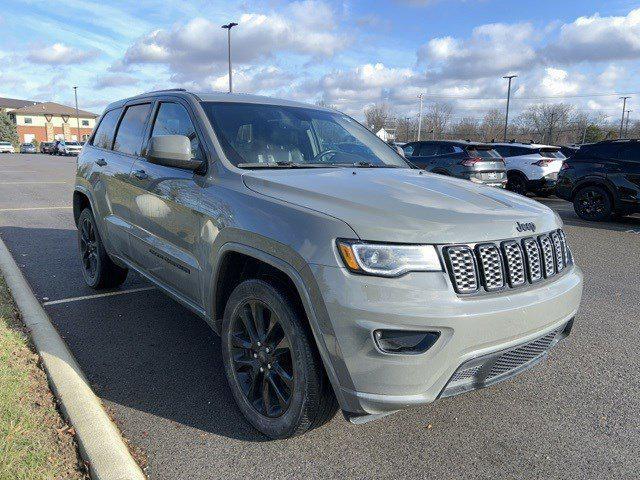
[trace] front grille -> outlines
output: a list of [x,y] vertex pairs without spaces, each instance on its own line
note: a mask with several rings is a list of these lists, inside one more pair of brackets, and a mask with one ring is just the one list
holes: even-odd
[[530,283],[534,283],[543,279],[552,277],[564,269],[570,260],[563,230],[558,230],[547,234],[525,238],[520,241],[508,240],[498,243],[484,243],[476,245],[464,245],[444,246],[443,253],[455,291],[459,294],[471,294],[481,291],[491,292],[509,288],[514,288]]
[[503,353],[498,358],[489,371],[487,378],[492,378],[509,372],[533,360],[548,350],[554,340],[561,329],[550,332],[546,335],[526,344]]

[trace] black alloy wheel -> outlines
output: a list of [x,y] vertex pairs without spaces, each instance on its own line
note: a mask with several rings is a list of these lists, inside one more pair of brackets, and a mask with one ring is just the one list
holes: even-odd
[[515,193],[522,195],[526,195],[527,191],[527,187],[525,178],[519,174],[513,174],[508,177],[507,189]]
[[276,314],[264,303],[256,299],[251,299],[237,309],[231,325],[231,356],[234,373],[245,397],[257,412],[267,417],[273,418],[281,416],[289,407],[294,390],[293,354],[290,342]]
[[579,217],[586,220],[595,221],[603,221],[609,219],[612,215],[612,205],[608,194],[603,188],[594,186],[584,188],[577,193],[574,198],[574,210]]
[[99,259],[98,258],[98,247],[94,225],[90,218],[84,217],[81,222],[80,227],[80,236],[79,240],[81,259],[85,272],[89,277],[94,278],[97,272]]

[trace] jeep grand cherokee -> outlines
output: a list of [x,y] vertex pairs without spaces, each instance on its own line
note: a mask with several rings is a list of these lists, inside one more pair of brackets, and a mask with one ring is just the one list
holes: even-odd
[[110,104],[79,157],[73,202],[83,277],[94,288],[115,287],[123,282],[129,269],[138,272],[200,316],[222,337],[221,357],[231,390],[242,413],[257,429],[272,437],[290,437],[325,423],[340,408],[348,419],[356,423],[502,381],[540,361],[547,351],[570,332],[582,293],[582,273],[573,261],[559,217],[544,205],[516,194],[410,168],[402,156],[353,119],[334,110],[256,96],[223,94],[197,94],[176,90],[150,93]]

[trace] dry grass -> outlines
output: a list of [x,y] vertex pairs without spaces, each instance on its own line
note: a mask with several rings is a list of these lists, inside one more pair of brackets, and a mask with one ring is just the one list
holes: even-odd
[[68,480],[88,478],[79,458],[72,430],[62,419],[56,407],[55,398],[49,390],[45,374],[39,366],[39,359],[30,346],[30,342],[20,321],[4,279],[0,275],[0,480],[45,480],[61,479]]

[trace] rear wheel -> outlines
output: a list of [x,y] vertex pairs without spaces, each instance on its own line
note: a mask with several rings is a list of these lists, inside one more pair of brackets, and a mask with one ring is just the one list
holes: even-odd
[[126,279],[128,270],[115,264],[108,255],[105,250],[91,210],[87,208],[82,211],[79,218],[78,225],[78,246],[81,263],[82,274],[87,285],[95,289],[108,288],[113,288],[122,284]]
[[527,191],[527,185],[526,178],[522,174],[515,172],[508,174],[507,189],[515,193],[522,195],[526,195]]
[[232,293],[225,308],[222,329],[222,355],[227,378],[237,404],[243,414],[254,427],[271,438],[283,438],[299,435],[328,421],[337,411],[337,403],[323,369],[321,361],[304,324],[307,320],[284,291],[277,284],[252,278],[239,284]]
[[574,197],[573,203],[575,212],[580,218],[591,221],[605,221],[610,219],[612,215],[612,203],[608,193],[602,187],[594,186],[587,186],[578,191]]

